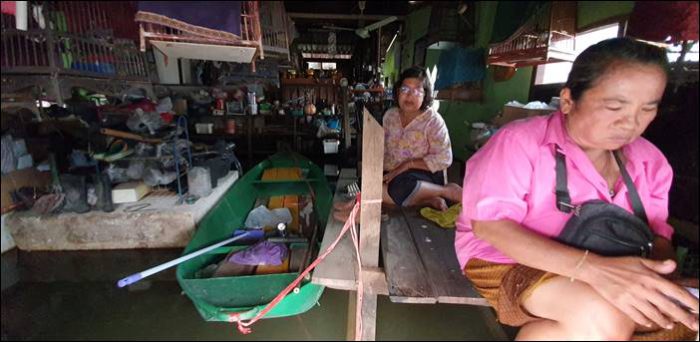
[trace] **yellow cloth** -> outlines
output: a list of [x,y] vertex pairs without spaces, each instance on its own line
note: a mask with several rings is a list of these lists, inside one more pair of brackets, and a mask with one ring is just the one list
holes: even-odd
[[441,227],[449,229],[455,227],[455,222],[462,208],[461,204],[455,204],[443,212],[429,207],[427,207],[420,209],[420,214],[425,218],[434,222]]

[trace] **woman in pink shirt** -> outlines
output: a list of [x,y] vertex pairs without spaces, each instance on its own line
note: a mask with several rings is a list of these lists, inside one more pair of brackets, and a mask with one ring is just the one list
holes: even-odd
[[399,107],[390,109],[384,114],[383,127],[385,132],[383,202],[403,206],[427,205],[440,210],[447,209],[446,200],[460,203],[462,190],[458,184],[453,183],[445,184],[444,172],[452,163],[451,143],[445,123],[439,113],[432,109],[432,87],[425,69],[415,66],[402,72],[395,88],[395,100]]
[[[663,49],[625,38],[617,38],[601,42],[585,50],[575,61],[567,82],[560,94],[561,104],[559,111],[548,116],[516,121],[504,127],[467,163],[462,202],[464,208],[458,219],[455,246],[460,265],[475,287],[495,308],[502,323],[521,327],[517,339],[593,340],[606,339],[623,340],[644,335],[650,338],[694,338],[698,327],[698,300],[669,279],[676,268],[671,240],[673,229],[668,223],[668,194],[672,179],[672,170],[662,153],[652,144],[640,136],[654,118],[666,86],[668,63]],[[556,239],[572,215],[557,208],[555,154],[557,150],[564,156],[570,202],[576,204],[595,199],[611,203],[632,213],[629,191],[620,173],[626,169],[646,213],[647,221],[655,236],[650,259],[638,257],[606,257],[560,243]],[[620,151],[623,170],[617,164],[612,151]],[[677,305],[666,296],[672,297],[688,308]]]

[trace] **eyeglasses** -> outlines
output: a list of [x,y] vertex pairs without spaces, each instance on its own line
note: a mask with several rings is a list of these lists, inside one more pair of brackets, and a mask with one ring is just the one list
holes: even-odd
[[404,85],[399,88],[400,93],[403,94],[409,94],[417,97],[425,95],[423,89],[419,88],[414,89]]

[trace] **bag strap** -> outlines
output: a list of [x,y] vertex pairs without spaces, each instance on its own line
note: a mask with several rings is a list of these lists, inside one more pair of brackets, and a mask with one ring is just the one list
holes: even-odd
[[[571,212],[576,207],[572,205],[567,183],[567,173],[565,157],[558,145],[555,145],[556,173],[556,207],[561,211],[567,213]],[[629,175],[619,155],[619,151],[614,151],[613,154],[618,165],[623,179],[628,189],[628,196],[635,214],[638,217],[648,224],[648,219],[643,205],[636,188]]]
[[648,219],[645,210],[638,193],[636,188],[623,163],[619,155],[619,151],[617,149],[613,154],[618,165],[622,176],[628,190],[628,196],[635,214],[638,217],[644,222],[648,224]]
[[556,171],[556,205],[559,210],[568,214],[575,207],[571,204],[571,200],[567,184],[567,172],[566,168],[565,157],[561,151],[558,145],[555,145]]

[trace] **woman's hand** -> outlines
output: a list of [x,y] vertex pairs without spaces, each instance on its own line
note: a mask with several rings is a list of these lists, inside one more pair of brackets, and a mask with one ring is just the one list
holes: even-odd
[[[606,257],[592,256],[585,264],[581,279],[589,284],[603,297],[628,316],[638,324],[649,327],[654,323],[666,328],[671,327],[673,322],[680,322],[694,330],[698,331],[698,299],[681,287],[662,277],[662,275],[672,273],[677,265],[671,260],[657,261],[635,257]],[[687,308],[683,308],[674,303],[675,300]]]
[[410,168],[411,162],[412,161],[407,161],[402,163],[398,166],[383,176],[383,182],[387,184],[397,176],[402,173],[406,171]]

